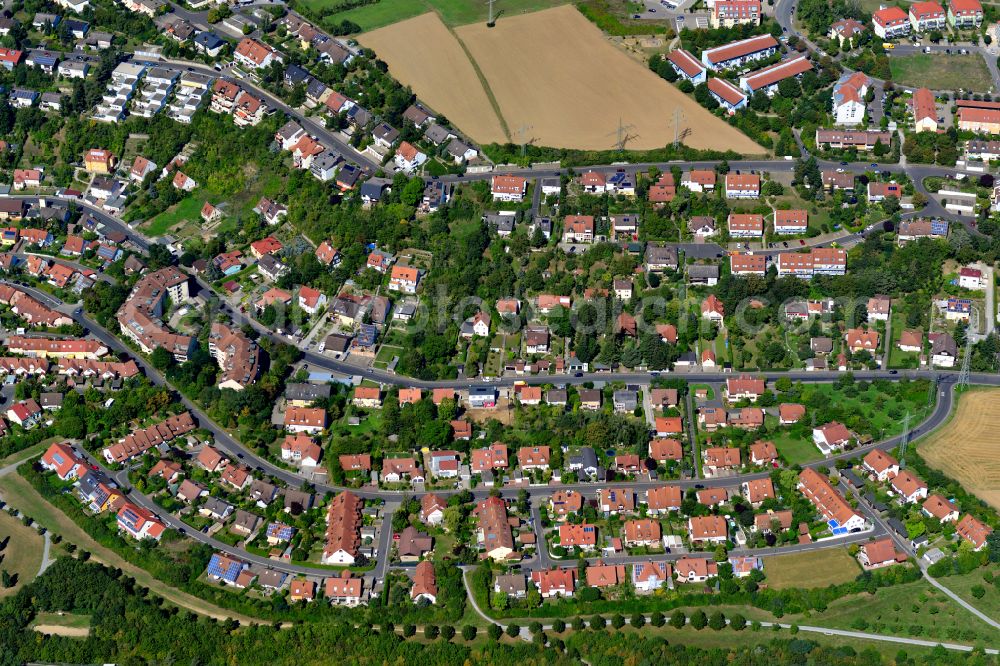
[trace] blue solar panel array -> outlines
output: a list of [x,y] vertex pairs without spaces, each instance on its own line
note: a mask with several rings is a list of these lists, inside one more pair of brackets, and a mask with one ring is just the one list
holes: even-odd
[[242,563],[238,561],[228,559],[217,553],[212,556],[207,568],[207,573],[212,576],[231,582],[235,581],[243,567]]

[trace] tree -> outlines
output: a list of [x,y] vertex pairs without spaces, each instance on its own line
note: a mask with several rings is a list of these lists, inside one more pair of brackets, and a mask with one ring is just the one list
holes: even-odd
[[685,626],[687,619],[685,613],[679,609],[674,611],[671,615],[670,620],[670,626],[677,629],[682,628]]
[[631,626],[637,629],[641,629],[645,624],[645,616],[640,613],[636,613],[631,616],[630,621]]
[[704,612],[699,609],[694,612],[690,618],[690,625],[697,630],[703,629],[707,624],[707,618]]
[[1000,561],[1000,530],[995,530],[987,536],[986,542],[989,561],[995,563]]
[[433,640],[437,638],[439,634],[439,629],[437,625],[430,624],[424,626],[424,637],[429,640]]
[[565,623],[562,619],[558,618],[552,623],[552,630],[557,633],[562,633],[566,627]]
[[606,626],[606,620],[600,615],[594,615],[590,621],[590,628],[596,630],[604,629]]
[[616,613],[612,618],[611,622],[612,626],[616,629],[622,629],[625,625],[625,618],[620,614]]
[[503,634],[503,630],[500,625],[491,623],[487,631],[489,638],[494,641],[498,641]]
[[737,631],[741,631],[745,628],[747,623],[746,618],[742,615],[737,613],[733,615],[730,619],[730,625],[733,629]]
[[514,623],[510,623],[506,628],[506,633],[509,637],[514,638],[520,635],[520,626]]
[[541,632],[543,628],[540,622],[536,621],[532,621],[529,625],[528,629],[531,634],[536,634]]
[[405,624],[403,630],[403,636],[407,638],[413,637],[416,633],[416,629],[415,625],[411,624]]
[[441,637],[446,641],[451,641],[454,637],[456,632],[454,627],[450,625],[446,625],[441,628],[440,633]]
[[708,621],[708,626],[714,630],[719,630],[723,629],[726,625],[725,617],[721,612],[715,611],[717,612],[712,613]]
[[662,627],[666,622],[664,615],[659,611],[655,611],[651,616],[650,620],[650,624],[655,627]]
[[583,618],[579,616],[575,616],[571,623],[573,631],[576,632],[582,631],[586,628],[586,624]]
[[154,350],[151,356],[151,361],[154,367],[161,372],[165,372],[173,365],[174,359],[173,355],[168,350],[161,346],[157,346]]

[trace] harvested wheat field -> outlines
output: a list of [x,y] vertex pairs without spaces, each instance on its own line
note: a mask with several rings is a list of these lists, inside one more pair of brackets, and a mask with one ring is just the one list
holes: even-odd
[[402,83],[411,87],[431,109],[446,116],[449,121],[480,143],[503,142],[507,140],[500,121],[473,66],[455,36],[448,30],[435,13],[427,13],[420,16],[357,36],[361,44],[375,51],[378,57],[389,64],[391,74]]
[[684,144],[699,149],[733,150],[745,154],[764,154],[764,149],[610,43],[601,32],[571,5],[500,19],[492,29],[483,24],[466,25],[455,29],[486,78],[509,129],[516,133],[521,126],[530,126],[526,136],[538,145],[582,149],[612,149],[615,145],[619,119],[630,127],[628,149],[661,148],[674,140],[674,111],[679,108],[683,115],[680,125]]
[[1000,509],[1000,438],[997,434],[1000,430],[1000,390],[980,390],[962,395],[957,410],[951,421],[918,447],[919,452],[926,462],[962,484],[966,489],[996,508]]

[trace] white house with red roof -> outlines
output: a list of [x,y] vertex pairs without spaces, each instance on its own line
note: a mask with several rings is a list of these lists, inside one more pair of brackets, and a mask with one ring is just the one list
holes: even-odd
[[836,125],[853,127],[863,122],[866,109],[865,98],[868,91],[870,80],[862,71],[848,74],[844,74],[833,87],[832,104]]
[[53,443],[40,459],[40,465],[45,469],[54,472],[63,482],[83,476],[87,470],[87,466],[82,458],[78,457],[72,448],[68,443]]
[[8,419],[26,429],[30,429],[39,423],[42,419],[43,411],[36,401],[32,399],[28,399],[19,402],[11,406],[6,413]]
[[816,445],[824,455],[828,455],[833,451],[842,449],[852,440],[854,436],[848,428],[839,422],[831,422],[821,427],[814,428],[812,436],[813,440]]
[[663,56],[671,65],[674,70],[679,76],[695,85],[698,85],[706,82],[706,68],[690,53],[683,49],[676,49]]
[[138,540],[149,538],[158,540],[166,528],[164,524],[158,520],[154,514],[143,508],[126,501],[119,510],[117,516],[117,523],[119,530]]
[[983,18],[983,10],[979,0],[949,0],[949,6],[947,12],[948,23],[957,28],[968,28],[977,27],[981,25]]
[[407,173],[412,173],[427,161],[427,155],[419,150],[409,142],[403,141],[397,149],[394,158],[394,163],[398,169]]
[[491,180],[491,193],[494,200],[497,201],[518,202],[522,201],[526,191],[527,181],[524,177],[509,175],[494,175]]
[[721,78],[716,77],[708,80],[707,87],[710,94],[730,115],[733,115],[739,110],[747,106],[747,96],[738,88],[726,80]]
[[944,9],[939,3],[929,0],[910,4],[908,17],[911,25],[914,31],[921,32],[936,30],[943,30],[946,26],[947,17]]
[[891,455],[879,449],[874,449],[864,457],[862,467],[867,471],[876,477],[879,481],[883,482],[899,474],[900,469],[898,461]]
[[872,16],[873,30],[878,37],[882,39],[891,39],[909,34],[911,27],[910,21],[906,12],[897,6],[890,6],[875,11]]
[[234,52],[234,62],[254,70],[266,68],[276,61],[281,62],[283,57],[273,48],[257,40],[249,38],[244,38],[237,46]]
[[303,286],[299,289],[298,302],[299,307],[310,315],[315,314],[324,308],[327,303],[327,299],[326,295],[311,287]]

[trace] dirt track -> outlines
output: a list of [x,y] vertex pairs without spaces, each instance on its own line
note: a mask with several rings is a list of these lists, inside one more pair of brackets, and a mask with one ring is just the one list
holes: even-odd
[[443,114],[456,126],[480,143],[503,142],[507,140],[501,125],[482,84],[459,42],[434,13],[428,13],[417,17],[358,36],[359,42],[375,51],[378,57],[389,64],[391,73],[396,79],[409,86],[435,111]]
[[1000,509],[1000,441],[997,435],[1000,430],[1000,390],[977,390],[962,396],[953,419],[944,427],[919,446],[919,453],[928,463],[961,483],[969,491],[996,508]]

